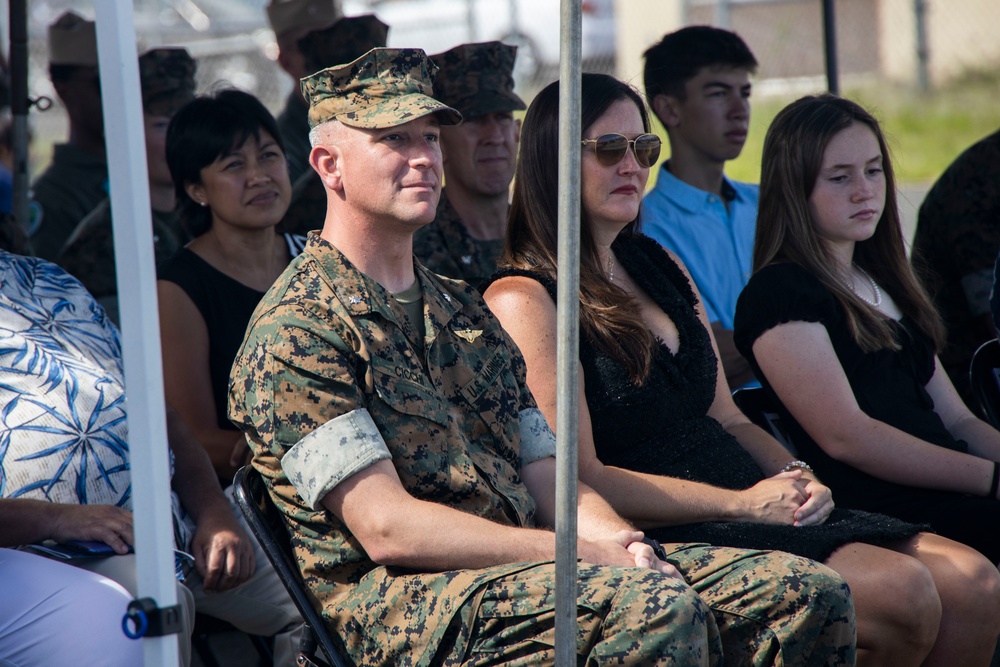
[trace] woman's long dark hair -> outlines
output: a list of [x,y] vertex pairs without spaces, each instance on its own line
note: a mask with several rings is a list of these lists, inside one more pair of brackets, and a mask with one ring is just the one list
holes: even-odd
[[[557,270],[557,196],[559,148],[559,81],[544,88],[533,100],[524,119],[504,248],[499,265],[542,272],[555,279]],[[652,357],[654,337],[639,315],[638,302],[606,278],[591,231],[587,211],[582,211],[580,249],[580,314],[582,331],[601,350],[624,365],[633,381],[639,385],[648,375]],[[590,127],[620,100],[631,100],[640,112],[644,131],[649,132],[649,118],[641,96],[630,86],[610,76],[585,72],[582,76],[582,130],[585,136]],[[638,218],[627,225],[619,236],[634,234],[638,225]]]
[[766,135],[763,152],[759,210],[753,257],[754,271],[774,263],[793,262],[813,273],[833,295],[846,313],[848,327],[856,343],[865,351],[899,348],[891,321],[845,286],[838,277],[835,261],[827,245],[819,235],[809,209],[809,200],[821,168],[824,152],[835,135],[854,124],[861,124],[871,129],[878,141],[882,155],[885,180],[885,206],[872,238],[855,243],[854,262],[875,279],[897,304],[940,349],[944,339],[944,328],[941,319],[928,296],[911,269],[906,257],[897,204],[895,179],[888,147],[877,120],[857,103],[829,94],[801,98],[783,109],[775,118]]
[[168,127],[165,148],[166,156],[182,218],[192,236],[198,236],[210,229],[212,217],[211,210],[198,204],[187,194],[186,185],[201,183],[201,170],[232,150],[241,147],[251,135],[259,142],[262,130],[270,134],[284,154],[284,145],[275,119],[257,98],[246,92],[234,89],[223,89],[212,95],[197,97],[179,110],[172,119]]

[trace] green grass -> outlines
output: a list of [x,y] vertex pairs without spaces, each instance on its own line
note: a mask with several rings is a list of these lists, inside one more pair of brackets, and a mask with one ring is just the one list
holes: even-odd
[[[842,95],[860,103],[875,114],[880,121],[889,142],[898,181],[902,183],[932,183],[960,152],[978,140],[1000,128],[1000,75],[991,73],[969,75],[942,88],[923,95],[911,89],[883,83],[844,89]],[[749,138],[741,156],[727,165],[727,175],[740,181],[759,182],[760,162],[765,133],[772,119],[786,105],[800,96],[768,97],[757,95],[754,99]],[[654,170],[649,181],[651,186],[656,174]],[[656,128],[666,140],[662,128]]]

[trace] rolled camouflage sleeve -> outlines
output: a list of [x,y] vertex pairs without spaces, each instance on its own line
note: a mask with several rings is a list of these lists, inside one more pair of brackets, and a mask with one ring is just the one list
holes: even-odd
[[[387,455],[384,445],[367,412],[363,390],[359,387],[351,365],[322,329],[283,326],[270,330],[262,326],[234,365],[230,394],[230,418],[248,434],[250,445],[257,457],[276,457],[294,486],[311,507],[322,498],[321,489],[328,490],[355,472]],[[324,466],[306,471],[306,462],[311,466]],[[346,466],[342,471],[332,471],[338,465]],[[293,478],[292,471],[299,476],[299,482]],[[287,467],[283,460],[292,457]]]
[[543,458],[556,456],[556,439],[543,414],[538,408],[532,407],[520,411],[519,416],[520,440],[520,463],[522,468],[526,465]]
[[281,466],[287,477],[310,509],[320,509],[322,498],[344,480],[380,460],[392,458],[382,436],[367,410],[362,408],[335,418],[312,432],[292,447],[281,460]]

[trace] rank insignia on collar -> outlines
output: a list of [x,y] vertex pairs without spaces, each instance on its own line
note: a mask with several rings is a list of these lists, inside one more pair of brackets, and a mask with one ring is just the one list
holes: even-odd
[[349,298],[349,303],[353,305],[361,304],[362,300],[360,296],[354,295]]
[[473,343],[483,332],[483,330],[474,330],[469,329],[465,330],[456,330],[455,334],[470,343]]

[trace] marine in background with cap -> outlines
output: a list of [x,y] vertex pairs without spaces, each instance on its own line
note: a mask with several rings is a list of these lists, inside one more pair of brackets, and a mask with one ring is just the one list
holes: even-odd
[[32,184],[31,218],[28,222],[28,233],[33,252],[39,256],[53,261],[76,225],[108,195],[108,179],[95,24],[68,10],[48,28],[49,72],[54,88],[67,113],[69,125],[68,142],[54,145],[51,164]]
[[509,187],[513,177],[521,123],[514,117],[513,111],[526,109],[525,103],[514,92],[513,68],[517,47],[493,42],[461,45],[431,58],[439,68],[434,84],[434,96],[462,113],[464,120],[461,125],[441,127],[441,137],[445,182],[434,221],[417,232],[414,238],[414,253],[422,264],[434,272],[451,278],[464,280],[474,287],[493,274],[503,245],[509,201]]
[[[294,82],[284,108],[276,120],[281,133],[291,180],[294,185],[301,175],[309,170],[308,107],[299,89],[299,80],[321,68],[309,69],[305,63],[305,57],[299,47],[299,40],[312,31],[329,26],[342,16],[339,0],[271,0],[266,8],[267,17],[274,33],[278,48],[278,64],[287,72]],[[336,63],[326,63],[324,67],[349,61],[340,61]]]
[[[304,60],[306,71],[310,73],[341,64],[352,62],[372,49],[386,46],[389,27],[372,14],[340,18],[331,25],[308,33],[298,40],[298,48]],[[317,174],[308,164],[308,149],[302,160],[306,169],[293,183],[292,200],[288,210],[278,227],[280,232],[304,235],[320,226],[325,215],[327,198],[325,189]],[[304,115],[306,121],[308,129],[308,117]]]
[[[434,217],[441,190],[440,127],[461,121],[457,111],[430,97],[433,65],[419,49],[376,49],[351,63],[319,72],[303,80],[314,144],[309,160],[329,193],[325,224],[260,302],[234,366],[230,392],[230,418],[246,432],[257,468],[285,518],[305,583],[354,662],[367,665],[465,664],[468,660],[553,664],[554,534],[538,527],[554,524],[554,438],[526,387],[524,362],[476,292],[464,283],[437,276],[413,261],[412,234]],[[641,538],[586,486],[579,486],[579,653],[590,664],[655,665],[710,665],[721,661],[718,631],[710,611]]]
[[[184,48],[155,48],[139,56],[139,69],[143,108],[144,128],[153,231],[154,256],[157,267],[193,238],[183,225],[176,209],[175,190],[165,158],[165,139],[168,126],[174,114],[195,96],[195,79],[196,63]],[[95,209],[82,220],[67,240],[57,258],[57,263],[78,279],[104,308],[114,323],[120,325],[111,206],[106,197]]]

